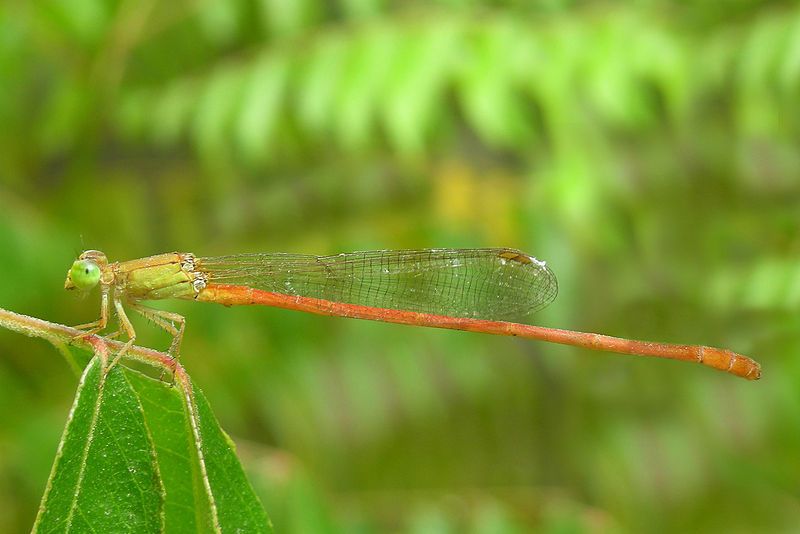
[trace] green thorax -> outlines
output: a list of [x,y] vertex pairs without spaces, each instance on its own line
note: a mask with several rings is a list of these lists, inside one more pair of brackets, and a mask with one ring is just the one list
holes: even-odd
[[183,298],[196,294],[193,286],[196,276],[193,270],[193,260],[189,254],[169,253],[120,263],[113,266],[115,277],[116,286],[123,291],[126,297],[131,300],[155,300],[175,298]]

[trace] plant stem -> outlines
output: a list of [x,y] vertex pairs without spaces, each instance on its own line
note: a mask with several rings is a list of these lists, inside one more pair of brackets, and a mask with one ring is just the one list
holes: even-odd
[[[26,335],[30,337],[36,337],[48,340],[56,346],[67,344],[90,350],[106,360],[109,351],[119,351],[125,344],[96,335],[86,335],[80,330],[64,325],[16,313],[0,308],[0,326]],[[178,363],[168,354],[151,349],[134,345],[130,347],[124,357],[166,370],[183,374],[182,369]]]

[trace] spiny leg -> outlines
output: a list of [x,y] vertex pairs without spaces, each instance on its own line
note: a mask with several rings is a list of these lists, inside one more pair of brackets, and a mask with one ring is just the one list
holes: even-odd
[[100,318],[95,321],[75,326],[74,329],[86,330],[74,338],[79,339],[86,336],[93,335],[105,329],[108,323],[109,295],[109,288],[103,285],[101,292],[101,299]]
[[[185,318],[179,314],[171,312],[149,308],[138,304],[130,304],[131,308],[166,331],[174,337],[168,350],[168,354],[174,358],[178,358],[185,326]],[[174,323],[177,323],[177,328]]]
[[119,351],[109,367],[109,369],[116,365],[117,363],[133,345],[136,339],[136,332],[125,311],[120,298],[115,293],[113,300],[115,309],[118,319],[120,330],[124,330],[129,338],[128,340]]
[[[179,359],[180,351],[180,347],[185,327],[185,318],[178,314],[171,312],[149,308],[138,304],[131,304],[131,308],[166,331],[174,337],[168,350],[169,356],[175,360]],[[176,328],[174,323],[180,325]],[[174,385],[174,372],[172,382]]]

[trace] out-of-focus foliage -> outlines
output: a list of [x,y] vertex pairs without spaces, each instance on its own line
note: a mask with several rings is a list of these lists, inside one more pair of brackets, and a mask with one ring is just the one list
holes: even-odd
[[247,532],[252,533],[271,532],[268,518],[247,480],[230,441],[220,429],[201,391],[182,376],[173,386],[117,366],[107,369],[99,353],[87,366],[82,376],[32,532]]
[[[725,345],[763,361],[764,379],[751,384],[696,366],[634,359],[505,339],[312,317],[275,310],[225,308],[193,303],[158,303],[188,316],[183,362],[209,398],[223,426],[234,436],[277,531],[653,531],[784,531],[800,525],[800,358],[799,325],[800,254],[800,11],[792,1],[744,0],[726,2],[545,0],[400,2],[365,0],[245,1],[47,0],[3,3],[0,17],[0,307],[72,324],[95,318],[97,295],[81,300],[60,291],[65,271],[80,248],[99,248],[118,260],[176,249],[205,254],[273,250],[326,253],[354,249],[436,246],[516,246],[548,260],[560,278],[561,297],[536,319],[543,324],[649,339]],[[34,517],[77,378],[50,347],[0,332],[0,531],[26,530]],[[164,348],[167,339],[140,321],[140,342]]]

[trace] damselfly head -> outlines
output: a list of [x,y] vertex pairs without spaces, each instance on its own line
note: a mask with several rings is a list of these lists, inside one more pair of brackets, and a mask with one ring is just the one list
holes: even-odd
[[79,257],[72,265],[68,272],[64,287],[68,290],[76,289],[83,290],[90,290],[100,282],[104,270],[108,265],[107,258],[102,252],[93,250],[83,252]]

